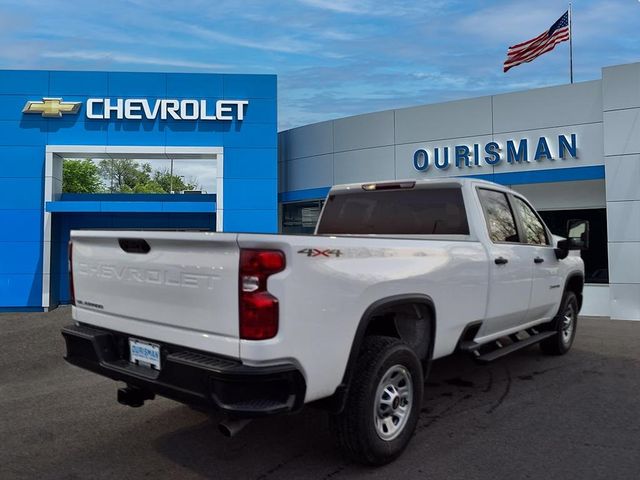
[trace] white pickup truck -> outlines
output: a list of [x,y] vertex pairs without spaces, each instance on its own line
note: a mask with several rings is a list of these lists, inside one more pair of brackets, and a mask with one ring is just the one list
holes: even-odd
[[588,247],[588,223],[570,220],[567,239],[554,237],[523,196],[497,184],[471,179],[427,181],[404,181],[336,186],[329,193],[314,235],[291,235],[145,231],[72,231],[69,251],[74,326],[63,328],[68,362],[127,384],[117,392],[120,403],[136,407],[158,394],[201,408],[220,410],[226,414],[220,429],[232,435],[251,418],[297,411],[309,403],[327,408],[338,445],[353,459],[367,464],[384,464],[401,454],[412,436],[421,408],[424,383],[431,361],[463,349],[483,362],[538,342],[545,353],[565,354],[573,344],[582,297],[584,270],[581,258],[568,252]]

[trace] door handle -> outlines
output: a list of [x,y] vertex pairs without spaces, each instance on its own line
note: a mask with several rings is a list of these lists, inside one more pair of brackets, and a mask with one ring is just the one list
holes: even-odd
[[539,264],[544,262],[544,258],[540,257],[535,257],[534,259],[534,263]]
[[503,257],[497,257],[499,258],[495,258],[494,262],[498,265],[502,265],[508,263],[508,259],[507,259]]

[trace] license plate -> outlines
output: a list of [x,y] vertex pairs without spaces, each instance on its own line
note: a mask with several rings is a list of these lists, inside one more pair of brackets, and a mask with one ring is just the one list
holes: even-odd
[[160,370],[160,347],[159,345],[131,338],[129,339],[130,353],[130,361],[135,364],[152,368],[156,370]]

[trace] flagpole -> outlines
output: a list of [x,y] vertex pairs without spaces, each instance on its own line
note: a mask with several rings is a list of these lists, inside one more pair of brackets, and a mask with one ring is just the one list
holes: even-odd
[[573,3],[569,2],[569,15],[568,13],[569,21],[569,27],[570,39],[569,37],[570,45],[570,79],[570,83],[573,84],[573,66],[572,43],[572,35],[573,31],[572,24],[572,4]]

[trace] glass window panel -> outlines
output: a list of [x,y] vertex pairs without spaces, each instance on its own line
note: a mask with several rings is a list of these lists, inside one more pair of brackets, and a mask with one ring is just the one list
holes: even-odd
[[322,234],[392,234],[419,235],[430,234],[467,235],[469,231],[461,189],[454,187],[440,187],[438,188],[417,188],[409,190],[389,190],[337,193],[329,196],[318,230]]
[[282,209],[282,232],[288,234],[310,234],[314,233],[315,229],[324,201],[320,200],[314,201],[283,204]]
[[497,191],[485,189],[479,189],[478,191],[481,203],[483,208],[490,237],[493,243],[510,242],[518,242],[519,240],[514,216],[505,193]]
[[514,197],[517,210],[523,223],[525,238],[527,244],[546,245],[549,243],[544,226],[531,207],[518,197]]
[[63,160],[63,193],[158,193],[162,194],[190,192],[207,193],[216,193],[217,163],[215,159],[182,159],[152,158],[148,159],[122,158],[68,158]]

